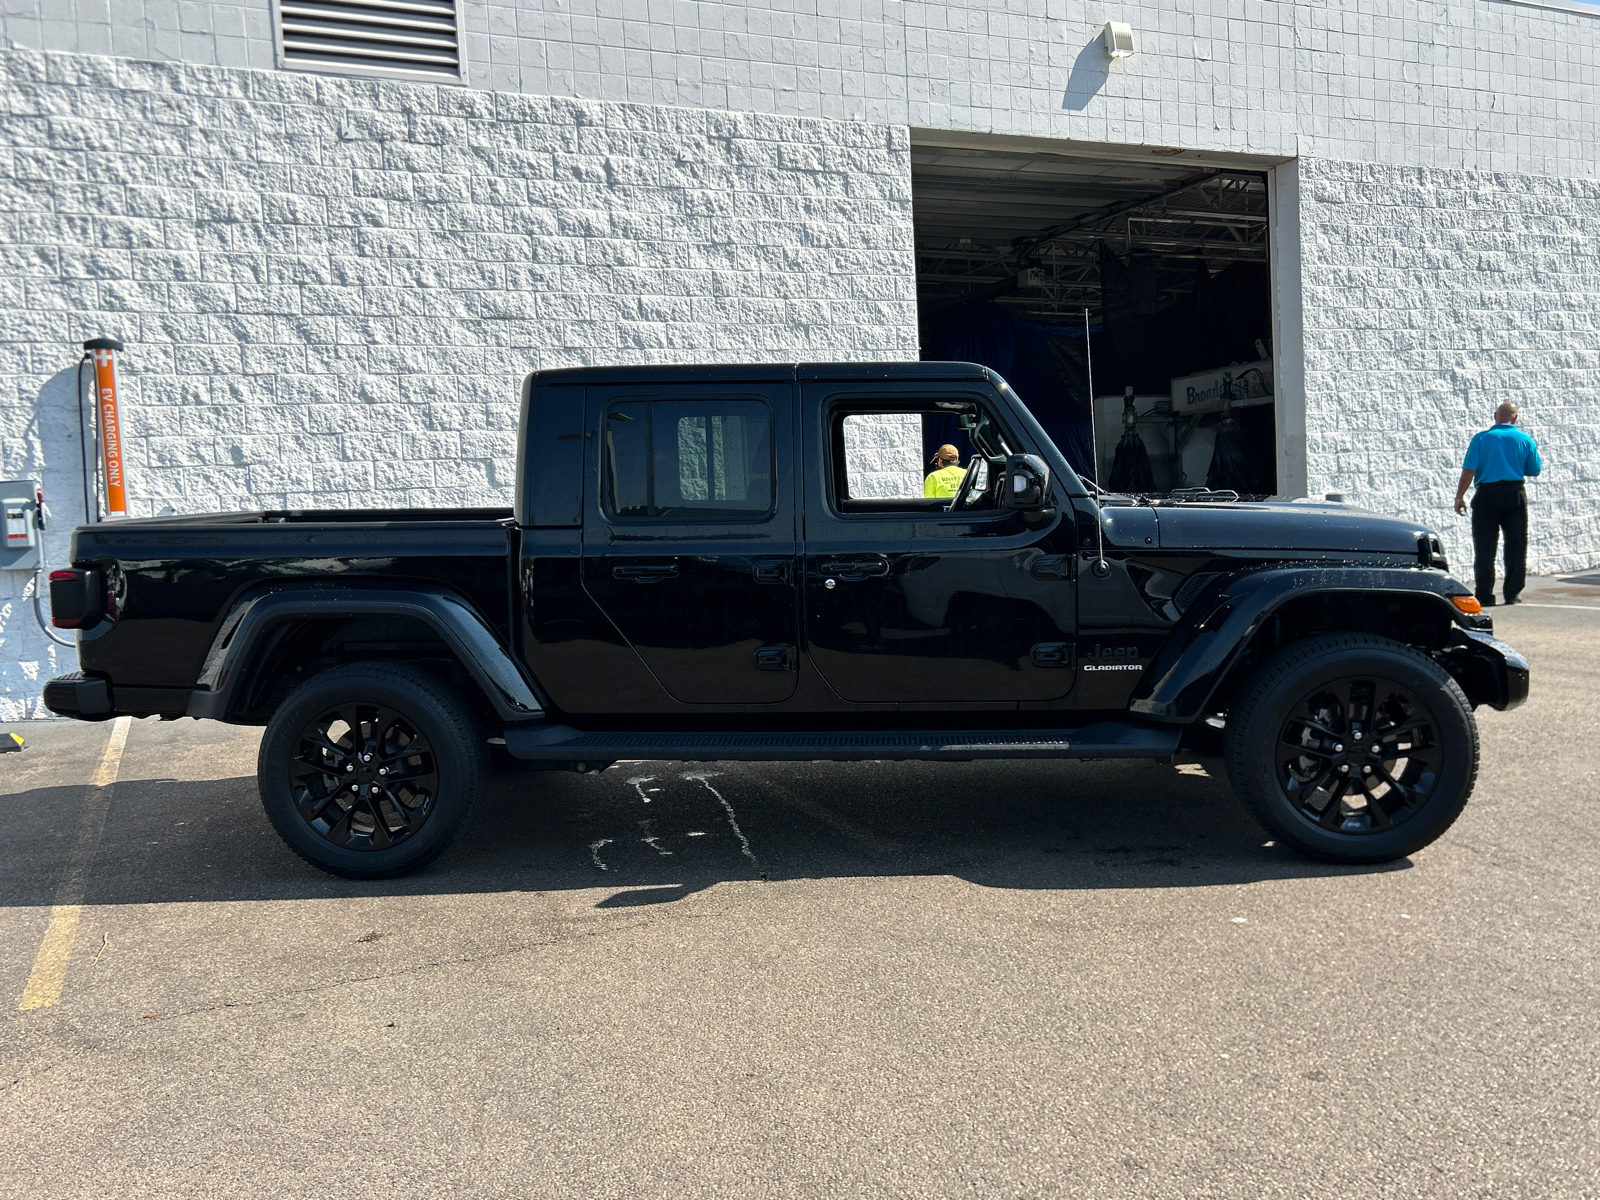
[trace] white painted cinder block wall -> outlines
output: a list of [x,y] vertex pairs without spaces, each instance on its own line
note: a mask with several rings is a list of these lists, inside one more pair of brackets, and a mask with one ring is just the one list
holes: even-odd
[[1374,164],[1301,159],[1299,168],[1309,493],[1344,492],[1354,503],[1411,517],[1439,531],[1457,574],[1471,582],[1472,547],[1468,520],[1450,509],[1466,440],[1506,398],[1522,405],[1522,424],[1540,443],[1546,471],[1530,484],[1530,567],[1541,574],[1600,565],[1600,181],[1495,172],[1398,168]]
[[[1112,12],[1074,0],[862,0],[831,15],[810,0],[616,6],[608,0],[466,1],[469,88],[361,84],[274,71],[267,0],[121,0],[111,6],[8,0],[0,24],[8,46],[65,53],[7,55],[0,166],[4,238],[0,478],[42,469],[67,521],[78,515],[69,369],[73,342],[103,331],[127,336],[134,489],[145,511],[295,503],[465,503],[508,496],[512,380],[528,364],[721,358],[895,357],[915,354],[907,147],[913,132],[943,130],[1277,156],[1276,194],[1295,198],[1294,256],[1302,358],[1307,486],[1434,524],[1462,564],[1468,542],[1447,504],[1459,448],[1503,394],[1519,399],[1551,465],[1535,491],[1534,568],[1550,571],[1600,563],[1600,376],[1594,315],[1600,308],[1600,15],[1502,0],[1129,0]],[[12,581],[0,579],[0,718],[32,711],[38,676],[57,670]],[[1111,17],[1133,24],[1139,54],[1109,70],[1095,40]]]
[[[717,0],[620,3],[616,0],[463,0],[470,86],[495,91],[1102,142],[1590,178],[1600,166],[1595,130],[1600,126],[1600,16],[1573,0],[1552,0],[1581,12],[1511,0],[1124,0],[1108,5],[1080,0]],[[0,10],[0,32],[9,46],[232,67],[273,68],[269,0],[117,0],[110,4],[9,0]],[[1138,53],[1111,70],[1097,39],[1110,18],[1131,23]]]

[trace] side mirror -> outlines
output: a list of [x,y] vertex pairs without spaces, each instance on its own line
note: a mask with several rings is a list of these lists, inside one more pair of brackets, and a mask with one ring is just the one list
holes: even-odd
[[1037,456],[1026,453],[1007,457],[999,502],[1006,508],[1019,511],[1036,511],[1048,506],[1050,476],[1048,466]]

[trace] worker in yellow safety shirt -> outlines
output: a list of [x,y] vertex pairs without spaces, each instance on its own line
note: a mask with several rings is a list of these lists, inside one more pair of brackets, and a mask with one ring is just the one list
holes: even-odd
[[926,476],[924,486],[924,496],[931,498],[948,498],[957,495],[966,472],[959,466],[960,454],[953,445],[946,444],[939,447],[932,459],[933,471]]

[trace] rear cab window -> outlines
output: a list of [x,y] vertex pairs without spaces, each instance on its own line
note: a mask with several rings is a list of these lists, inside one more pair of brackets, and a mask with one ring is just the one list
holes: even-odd
[[608,406],[603,417],[602,505],[608,518],[623,521],[671,523],[762,520],[775,510],[772,409],[762,400],[670,400],[618,401]]

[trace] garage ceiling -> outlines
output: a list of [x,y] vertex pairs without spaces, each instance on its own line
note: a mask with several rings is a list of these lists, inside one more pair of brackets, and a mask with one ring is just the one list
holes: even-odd
[[912,144],[912,171],[920,307],[925,314],[980,299],[993,299],[1020,313],[1042,319],[1080,318],[1086,306],[1095,314],[1101,305],[1101,257],[1108,252],[1122,262],[1138,257],[1154,262],[1156,302],[1192,287],[1197,260],[1214,274],[1236,261],[1267,261],[1266,177],[1260,168],[1207,160],[1182,151],[1125,151],[1118,157],[1052,149]]

